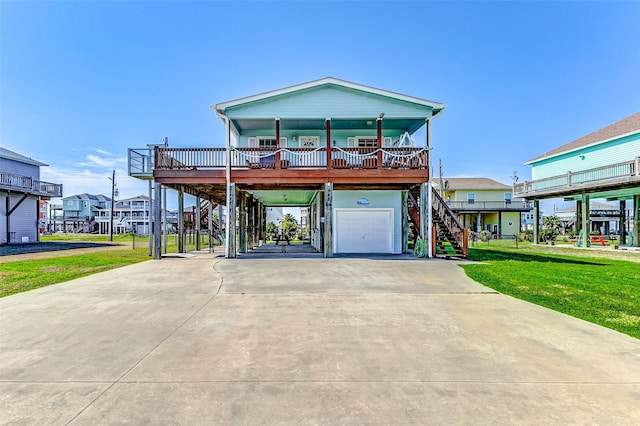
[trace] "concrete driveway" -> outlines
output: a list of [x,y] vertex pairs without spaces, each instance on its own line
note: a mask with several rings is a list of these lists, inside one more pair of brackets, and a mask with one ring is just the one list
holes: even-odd
[[258,259],[248,256],[235,260],[225,260],[203,252],[194,257],[151,261],[0,299],[0,423],[5,424],[549,424],[640,424],[640,340],[496,293],[468,279],[454,262],[439,260],[337,258],[333,259]]

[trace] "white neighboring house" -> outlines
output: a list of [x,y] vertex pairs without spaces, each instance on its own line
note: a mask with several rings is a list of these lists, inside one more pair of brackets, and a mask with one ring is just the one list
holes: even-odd
[[284,217],[283,208],[281,207],[266,207],[266,222],[267,224],[271,222],[273,222],[276,226],[280,226],[282,222]]
[[[149,197],[145,195],[138,196],[116,201],[114,202],[113,217],[113,234],[119,234],[129,232],[134,232],[137,234],[147,234],[149,230],[150,206]],[[99,209],[96,218],[96,223],[98,223],[98,233],[103,234],[109,234],[109,220],[111,216],[111,207],[109,203],[105,208]]]

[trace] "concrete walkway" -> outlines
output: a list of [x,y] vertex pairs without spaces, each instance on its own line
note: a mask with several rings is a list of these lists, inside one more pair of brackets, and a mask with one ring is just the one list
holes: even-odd
[[198,256],[151,261],[0,299],[0,423],[5,424],[389,424],[636,424],[640,423],[640,341],[604,328],[502,295],[469,280],[454,262],[436,260],[340,258],[336,259],[258,258],[223,259],[201,252]]

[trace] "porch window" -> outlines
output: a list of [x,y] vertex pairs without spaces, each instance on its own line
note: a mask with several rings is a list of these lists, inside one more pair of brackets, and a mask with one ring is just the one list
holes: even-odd
[[467,196],[467,203],[470,204],[475,204],[475,193],[468,193]]
[[[377,148],[377,138],[368,136],[361,136],[359,137],[350,137],[347,139],[348,147],[371,148]],[[384,147],[392,147],[392,137],[384,137],[382,145]]]
[[[248,137],[248,145],[250,148],[273,149],[277,149],[276,138],[272,136],[259,136],[255,137]],[[286,137],[280,137],[280,146],[285,148],[287,139]]]
[[510,205],[512,202],[512,193],[505,193],[504,195],[505,203],[506,205]]

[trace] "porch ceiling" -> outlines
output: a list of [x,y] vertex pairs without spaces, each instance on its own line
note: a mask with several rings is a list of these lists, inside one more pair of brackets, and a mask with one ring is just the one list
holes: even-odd
[[[377,129],[376,117],[366,117],[364,118],[357,118],[341,119],[335,118],[331,119],[331,129],[336,130],[349,129],[358,130]],[[282,118],[280,122],[280,130],[326,130],[325,118],[316,119],[310,118],[288,119]],[[241,132],[271,129],[275,130],[275,118],[241,118],[232,120],[237,129]],[[383,129],[397,129],[411,133],[416,131],[425,124],[424,118],[383,118]]]
[[[640,195],[640,187],[635,188],[630,188],[610,191],[606,191],[591,193],[587,193],[591,199],[606,199],[610,201],[621,200],[627,200],[632,199],[634,195]],[[570,196],[563,198],[567,201],[571,201],[580,200],[582,196],[580,193],[576,195]]]
[[279,206],[308,206],[311,202],[317,190],[250,190],[249,192],[263,204],[266,206],[278,207]]

